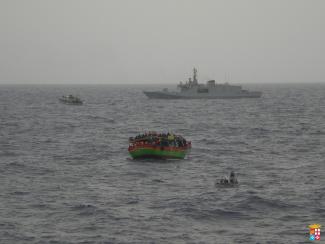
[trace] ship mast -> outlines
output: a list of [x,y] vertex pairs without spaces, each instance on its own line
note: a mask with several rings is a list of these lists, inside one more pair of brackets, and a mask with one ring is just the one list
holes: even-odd
[[194,66],[193,71],[193,84],[197,85],[198,84],[197,77],[197,70]]

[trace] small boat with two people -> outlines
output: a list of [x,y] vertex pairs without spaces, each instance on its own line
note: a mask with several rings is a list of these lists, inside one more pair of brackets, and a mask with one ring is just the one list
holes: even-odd
[[138,135],[134,137],[129,137],[129,145],[128,150],[133,159],[148,158],[173,159],[184,159],[187,154],[191,148],[191,142],[182,137],[182,136],[169,133],[146,132],[146,133]]
[[71,95],[67,95],[69,96],[63,96],[59,98],[59,101],[62,103],[72,105],[82,105],[83,103],[83,102],[79,97]]
[[229,178],[225,177],[221,179],[214,184],[217,186],[230,186],[230,187],[238,185],[238,182],[237,177],[234,171],[231,171]]

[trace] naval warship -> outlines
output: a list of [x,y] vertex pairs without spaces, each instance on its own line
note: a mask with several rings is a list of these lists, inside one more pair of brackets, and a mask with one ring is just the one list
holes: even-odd
[[261,98],[262,93],[258,91],[251,91],[245,90],[239,85],[231,85],[227,83],[222,84],[218,84],[213,80],[209,80],[206,84],[202,84],[198,83],[197,76],[197,70],[195,67],[193,70],[193,77],[184,83],[180,82],[178,86],[179,91],[172,92],[165,88],[161,91],[144,91],[144,93],[148,98],[159,99],[217,99],[254,98]]

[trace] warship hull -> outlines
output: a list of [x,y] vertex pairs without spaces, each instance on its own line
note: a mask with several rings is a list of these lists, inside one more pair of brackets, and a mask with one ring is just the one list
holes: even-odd
[[153,99],[232,99],[253,98],[260,98],[262,94],[261,92],[249,92],[234,94],[211,94],[206,95],[194,94],[184,94],[175,92],[175,93],[170,92],[158,91],[148,92],[150,91],[144,91],[144,93],[148,98]]

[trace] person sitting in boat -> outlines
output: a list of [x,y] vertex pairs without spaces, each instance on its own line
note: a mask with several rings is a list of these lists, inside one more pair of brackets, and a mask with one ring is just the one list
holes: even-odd
[[175,139],[174,135],[170,134],[169,134],[167,138],[168,138],[169,141],[173,141]]
[[220,180],[220,184],[228,184],[229,182],[227,178],[222,179]]

